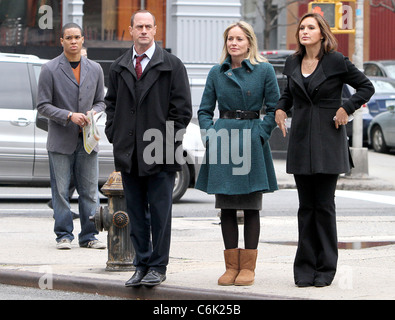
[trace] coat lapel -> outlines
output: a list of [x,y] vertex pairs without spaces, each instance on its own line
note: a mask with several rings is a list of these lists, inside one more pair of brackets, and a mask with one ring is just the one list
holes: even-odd
[[69,62],[64,54],[65,53],[62,53],[60,61],[60,67],[62,71],[76,86],[79,86],[72,71],[72,69]]
[[310,97],[313,97],[313,94],[316,88],[320,86],[327,78],[323,70],[322,63],[319,63],[316,70],[313,73],[309,82],[308,89],[307,87],[307,92]]
[[[141,91],[140,91],[138,104],[140,104],[152,86],[157,80],[162,72],[167,71],[172,71],[171,66],[165,63],[162,49],[156,44],[155,52],[150,61],[145,68],[143,73],[139,81],[140,83],[139,88],[140,86]],[[121,60],[119,64],[122,68],[120,73],[128,87],[134,99],[136,98],[135,90],[136,90],[135,84],[137,80],[137,76],[133,65],[132,58],[132,47],[124,56]]]
[[309,85],[307,91],[305,88],[302,77],[301,70],[301,57],[297,56],[291,56],[288,61],[284,69],[284,74],[291,77],[293,81],[297,84],[304,93],[310,100],[317,88],[328,78],[337,74],[343,73],[347,71],[347,68],[344,62],[344,59],[336,59],[335,55],[330,53],[324,55],[321,62],[320,62],[310,80]]
[[80,86],[83,83],[89,71],[89,68],[87,59],[85,57],[81,57],[81,63],[80,80]]
[[132,61],[132,49],[129,49],[125,54],[121,60],[120,59],[119,66],[121,67],[120,74],[127,86],[134,99],[135,99],[135,83],[137,79],[137,77]]
[[283,73],[288,76],[290,76],[293,81],[299,86],[301,91],[310,99],[310,98],[306,90],[305,86],[303,82],[301,71],[301,61],[300,57],[296,56],[292,56],[289,58],[290,63],[285,65],[286,66]]
[[153,85],[155,84],[157,80],[163,72],[170,72],[172,69],[170,65],[164,60],[164,55],[163,50],[157,44],[156,46],[154,54],[145,69],[140,79],[141,83],[141,91],[139,97],[139,105],[148,93]]
[[346,72],[347,70],[346,66],[343,59],[337,59],[337,56],[329,54],[323,56],[322,60],[317,67],[317,69],[312,76],[307,90],[310,96],[311,96],[320,85],[330,77]]
[[[243,103],[245,109],[247,107],[245,96],[243,92],[242,87],[238,79],[232,70],[231,65],[231,58],[227,57],[221,66],[221,72],[228,78],[237,84],[237,85],[240,89],[242,93]],[[247,71],[248,72],[252,72],[254,70],[254,66],[252,65],[248,59],[246,59],[242,61],[242,67],[246,69]]]

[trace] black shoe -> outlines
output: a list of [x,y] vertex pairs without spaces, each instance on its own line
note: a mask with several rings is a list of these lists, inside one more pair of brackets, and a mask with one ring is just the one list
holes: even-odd
[[147,274],[145,276],[141,281],[141,284],[147,286],[155,286],[161,284],[166,278],[166,274],[153,270],[149,270]]
[[134,274],[129,280],[125,282],[125,287],[132,287],[139,286],[142,284],[141,281],[144,277],[146,274],[146,272],[141,270],[136,270]]
[[317,287],[321,287],[330,286],[331,282],[328,282],[323,280],[317,279],[318,280],[314,280],[314,286]]
[[312,283],[308,281],[298,281],[295,283],[297,287],[308,287],[313,286],[313,283]]

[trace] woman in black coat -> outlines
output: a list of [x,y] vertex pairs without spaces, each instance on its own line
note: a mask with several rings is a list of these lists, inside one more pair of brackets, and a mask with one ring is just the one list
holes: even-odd
[[[294,263],[294,272],[295,284],[300,287],[311,286],[325,286],[330,285],[335,275],[338,255],[337,248],[336,216],[334,199],[338,175],[350,171],[352,164],[345,127],[351,114],[363,104],[367,102],[374,93],[374,85],[349,60],[336,50],[337,42],[328,24],[320,14],[308,13],[301,18],[296,34],[298,45],[297,51],[287,59],[283,73],[288,77],[288,84],[276,108],[276,122],[285,137],[286,133],[285,121],[287,117],[286,112],[293,107],[293,112],[287,157],[287,173],[294,174],[299,198],[298,223],[299,236],[298,247]],[[342,88],[345,83],[355,88],[357,92],[342,104]]]

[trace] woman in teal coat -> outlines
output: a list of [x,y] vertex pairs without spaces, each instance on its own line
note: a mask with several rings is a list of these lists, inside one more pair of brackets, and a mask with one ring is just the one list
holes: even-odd
[[[198,115],[203,140],[206,146],[205,162],[201,167],[196,185],[196,188],[216,196],[216,207],[221,209],[221,227],[225,248],[224,252],[226,271],[218,281],[218,285],[249,285],[253,283],[260,229],[259,211],[262,207],[262,193],[278,190],[270,147],[268,141],[275,126],[274,110],[279,98],[279,90],[274,69],[264,58],[258,55],[256,37],[251,26],[245,22],[241,21],[229,26],[224,33],[224,42],[221,63],[213,67],[209,72]],[[238,239],[237,210],[244,210],[244,229],[245,249],[238,249]],[[218,104],[220,118],[214,122],[214,110]],[[265,116],[261,120],[260,113],[264,104],[266,108]]]

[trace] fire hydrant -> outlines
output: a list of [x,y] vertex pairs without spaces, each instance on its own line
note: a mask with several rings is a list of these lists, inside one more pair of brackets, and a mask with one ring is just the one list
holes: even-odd
[[135,251],[130,238],[130,223],[128,215],[126,211],[126,203],[124,198],[124,194],[121,175],[120,172],[114,171],[109,177],[107,181],[101,189],[103,193],[108,199],[108,206],[104,207],[100,206],[95,215],[89,218],[94,221],[96,228],[99,232],[103,230],[108,231],[107,239],[108,255],[108,260],[106,266],[106,271],[127,271],[134,270],[133,261],[135,255]]

